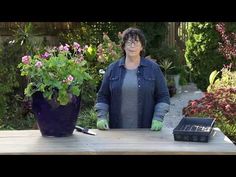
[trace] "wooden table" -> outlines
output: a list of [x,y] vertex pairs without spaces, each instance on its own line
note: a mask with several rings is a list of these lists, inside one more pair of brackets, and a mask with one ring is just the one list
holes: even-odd
[[74,132],[73,136],[60,138],[50,137],[42,137],[39,130],[28,130],[6,131],[0,131],[0,154],[15,154],[38,155],[43,154],[49,155],[53,154],[74,155],[94,155],[99,154],[124,155],[128,154],[141,155],[169,155],[188,154],[192,155],[205,154],[209,155],[218,154],[236,155],[236,147],[218,128],[214,128],[214,131],[208,143],[174,141],[173,135],[172,133],[173,129],[164,128],[159,132],[154,132],[147,129],[112,129],[108,131],[103,131],[95,129],[93,130],[97,133],[96,137],[78,132]]

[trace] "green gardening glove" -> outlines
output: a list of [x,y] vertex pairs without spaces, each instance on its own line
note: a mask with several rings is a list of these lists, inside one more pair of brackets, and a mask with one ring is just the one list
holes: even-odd
[[156,131],[160,131],[163,126],[163,122],[156,120],[152,120],[152,123],[151,130]]
[[100,130],[105,130],[109,129],[109,127],[107,119],[98,119],[97,122],[97,128]]

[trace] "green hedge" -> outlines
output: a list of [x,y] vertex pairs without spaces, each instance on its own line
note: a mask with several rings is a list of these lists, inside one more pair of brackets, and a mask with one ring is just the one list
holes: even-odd
[[191,70],[191,75],[194,83],[196,83],[197,87],[203,91],[206,91],[206,89],[209,84],[209,80],[208,80],[210,73],[214,70],[220,70],[225,62],[225,60],[218,50],[218,42],[220,41],[220,37],[215,27],[216,23],[206,22],[191,22],[193,23],[189,23],[188,30],[188,39],[186,42],[186,50],[185,54],[186,62],[190,68]]

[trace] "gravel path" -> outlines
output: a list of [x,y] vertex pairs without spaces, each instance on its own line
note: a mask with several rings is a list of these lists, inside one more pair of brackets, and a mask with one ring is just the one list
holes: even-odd
[[194,85],[196,84],[188,84],[190,85],[183,86],[181,90],[181,91],[171,98],[170,102],[171,102],[170,106],[170,110],[166,115],[164,119],[164,125],[169,128],[175,128],[178,124],[182,117],[183,117],[182,112],[183,107],[187,106],[189,100],[199,99],[199,98],[203,97],[203,93]]

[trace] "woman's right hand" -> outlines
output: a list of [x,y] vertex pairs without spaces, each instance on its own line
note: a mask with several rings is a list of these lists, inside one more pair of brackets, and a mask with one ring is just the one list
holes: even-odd
[[108,122],[107,119],[98,119],[97,122],[97,128],[100,130],[108,130],[109,128]]

